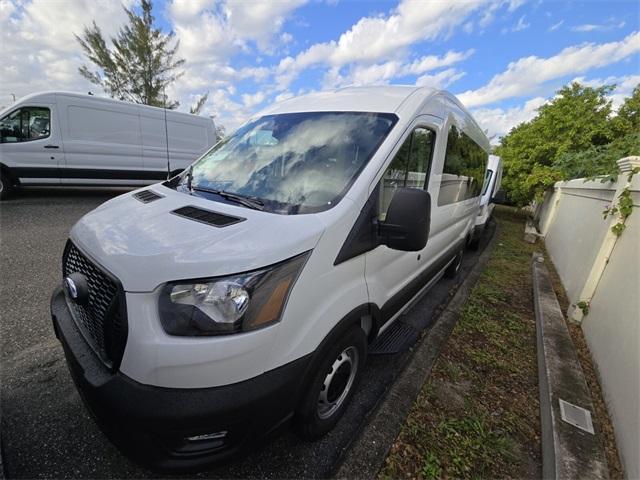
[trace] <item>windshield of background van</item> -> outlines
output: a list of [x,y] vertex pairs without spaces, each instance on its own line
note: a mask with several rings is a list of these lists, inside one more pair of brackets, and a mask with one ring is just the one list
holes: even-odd
[[[192,187],[219,190],[257,199],[264,203],[264,209],[271,212],[289,214],[319,212],[330,208],[342,198],[357,176],[389,133],[398,118],[391,114],[345,112],[313,112],[272,115],[265,116],[249,123],[221,142],[193,165]],[[188,176],[184,176],[180,184],[186,185]]]

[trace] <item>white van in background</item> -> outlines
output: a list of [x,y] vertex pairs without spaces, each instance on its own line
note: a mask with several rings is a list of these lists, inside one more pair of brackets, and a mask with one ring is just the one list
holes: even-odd
[[503,169],[501,158],[495,155],[490,155],[488,161],[482,195],[480,199],[480,210],[476,219],[476,226],[480,228],[484,227],[491,216],[495,205],[493,199],[500,189],[501,185]]
[[165,182],[111,199],[82,218],[73,228],[63,256],[63,285],[52,296],[51,309],[55,331],[62,344],[76,385],[100,426],[120,449],[138,461],[165,468],[194,468],[232,455],[291,420],[302,438],[315,439],[331,430],[343,414],[364,369],[368,345],[444,275],[455,277],[475,226],[490,147],[489,140],[458,100],[449,93],[426,88],[382,86],[345,88],[288,99],[269,107],[196,161],[187,171]]
[[214,122],[209,118],[83,94],[60,92],[44,92],[26,96],[0,113],[0,198],[5,199],[15,185],[143,185],[156,182],[183,170],[216,142]]

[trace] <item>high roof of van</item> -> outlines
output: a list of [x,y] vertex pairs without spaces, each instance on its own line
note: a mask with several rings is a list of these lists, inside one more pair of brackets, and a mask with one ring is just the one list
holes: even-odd
[[346,87],[338,89],[311,93],[282,101],[268,107],[261,114],[268,114],[307,111],[357,111],[387,113],[395,113],[410,96],[414,101],[421,104],[424,100],[438,92],[434,89],[425,87],[407,86],[395,86],[388,86]]
[[[62,95],[68,97],[72,97],[80,99],[112,104],[129,105],[133,105],[159,112],[164,112],[163,108],[119,100],[86,93],[82,93],[67,91],[44,91],[40,92],[36,92],[19,98],[13,104],[4,109],[9,110],[20,104],[40,101],[45,102],[47,101],[54,102],[56,95]],[[186,115],[191,117],[196,116],[186,112],[182,112],[167,109],[167,113],[171,115]],[[207,119],[206,117],[200,117]]]

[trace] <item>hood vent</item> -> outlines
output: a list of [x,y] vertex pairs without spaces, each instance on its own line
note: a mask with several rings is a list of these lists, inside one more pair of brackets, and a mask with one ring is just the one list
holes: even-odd
[[138,200],[146,204],[154,201],[163,198],[163,196],[151,190],[146,190],[135,193],[133,196]]
[[179,216],[217,227],[223,227],[244,221],[246,218],[236,217],[192,206],[186,206],[173,211],[172,213]]

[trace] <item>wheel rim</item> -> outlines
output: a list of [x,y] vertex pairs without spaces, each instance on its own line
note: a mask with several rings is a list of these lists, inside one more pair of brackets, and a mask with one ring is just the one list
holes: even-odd
[[326,419],[332,416],[343,404],[353,385],[358,368],[359,358],[358,350],[353,346],[349,346],[342,351],[334,361],[325,378],[320,392],[318,398],[317,407],[317,411],[319,418]]

